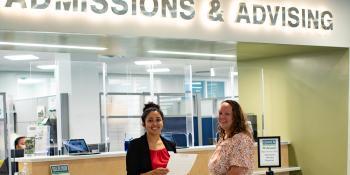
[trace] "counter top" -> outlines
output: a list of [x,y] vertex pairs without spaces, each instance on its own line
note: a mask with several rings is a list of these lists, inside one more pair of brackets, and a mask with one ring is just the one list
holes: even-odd
[[[37,156],[27,157],[17,158],[16,161],[19,162],[37,162],[54,161],[73,160],[89,159],[102,158],[117,157],[121,157],[126,156],[126,152],[122,151],[118,151],[120,152],[107,152],[98,154],[84,155],[68,155],[48,156]],[[206,146],[198,146],[180,149],[176,149],[178,153],[182,153],[198,151],[208,151],[215,150],[215,145],[210,145]],[[289,144],[291,143],[289,142],[281,142],[282,145]],[[257,143],[255,143],[255,146],[257,146]]]
[[72,160],[91,159],[100,158],[119,157],[126,156],[126,152],[122,151],[124,152],[107,152],[98,154],[84,155],[66,155],[48,156],[36,156],[28,157],[16,158],[16,161],[19,162],[38,162],[55,161]]
[[[272,168],[272,171],[274,171],[274,173],[289,172],[295,171],[299,171],[302,169],[299,167],[283,167],[279,168]],[[265,175],[267,170],[267,169],[265,170],[254,170],[253,175]]]

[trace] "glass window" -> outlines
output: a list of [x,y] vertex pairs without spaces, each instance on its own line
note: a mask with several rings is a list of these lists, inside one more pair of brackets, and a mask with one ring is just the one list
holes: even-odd
[[198,98],[204,98],[205,93],[204,92],[204,81],[193,81],[192,84],[192,90],[193,94],[196,94]]
[[212,81],[214,82],[209,81],[208,83],[207,81],[207,86],[208,98],[212,98],[225,97],[225,89],[224,82],[218,82]]

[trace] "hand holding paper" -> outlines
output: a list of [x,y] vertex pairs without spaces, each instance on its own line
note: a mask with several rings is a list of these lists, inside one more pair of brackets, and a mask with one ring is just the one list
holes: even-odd
[[167,175],[169,171],[167,168],[158,168],[153,170],[149,173],[151,174],[154,175],[152,174],[157,175]]
[[170,158],[167,167],[170,171],[167,175],[187,175],[190,171],[196,159],[197,155],[198,154],[184,154],[178,153],[176,154],[172,153],[168,153],[170,154]]

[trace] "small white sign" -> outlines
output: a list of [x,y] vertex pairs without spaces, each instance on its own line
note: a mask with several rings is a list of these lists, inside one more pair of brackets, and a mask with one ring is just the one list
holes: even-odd
[[259,168],[262,167],[281,167],[281,158],[280,141],[280,137],[258,137],[258,160],[259,158],[258,164]]

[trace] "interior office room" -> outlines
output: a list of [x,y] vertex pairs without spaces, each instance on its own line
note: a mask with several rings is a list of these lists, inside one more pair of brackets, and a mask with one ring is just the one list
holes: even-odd
[[[58,11],[54,4],[42,4],[41,9],[31,6],[29,1],[0,3],[0,40],[0,159],[12,158],[13,140],[19,136],[25,136],[39,140],[32,153],[16,160],[19,171],[26,170],[33,174],[50,174],[50,165],[67,164],[71,174],[125,174],[125,142],[142,135],[144,131],[140,121],[143,105],[149,101],[159,104],[165,115],[163,135],[174,140],[180,153],[197,153],[198,157],[189,174],[208,174],[207,166],[209,158],[215,148],[217,129],[217,108],[224,99],[234,99],[240,103],[252,125],[255,136],[280,136],[282,141],[282,168],[276,168],[276,174],[301,174],[308,175],[349,174],[349,126],[349,34],[346,8],[350,2],[322,0],[312,7],[312,1],[298,1],[288,4],[256,1],[246,2],[248,12],[254,13],[249,7],[280,5],[286,8],[293,7],[302,11],[310,9],[324,15],[331,12],[332,22],[320,20],[318,24],[305,20],[299,22],[316,28],[279,26],[248,24],[249,16],[240,16],[246,24],[232,24],[231,13],[224,13],[222,21],[217,18],[206,21],[204,12],[210,2],[193,1],[193,9],[184,8],[179,1],[177,17],[147,16],[141,9],[136,15],[130,12],[115,18],[111,12],[92,14],[88,18],[84,11]],[[82,156],[71,156],[64,143],[72,139],[84,139],[92,151],[101,154]],[[242,2],[220,1],[223,12],[244,9]],[[254,174],[264,174],[266,170],[258,167],[256,159]],[[332,30],[324,26],[332,24]],[[14,10],[20,14],[13,15]]]

